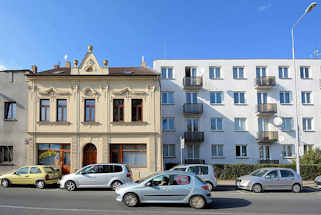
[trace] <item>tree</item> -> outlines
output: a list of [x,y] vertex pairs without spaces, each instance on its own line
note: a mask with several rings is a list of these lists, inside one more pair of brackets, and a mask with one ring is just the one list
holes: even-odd
[[300,163],[304,165],[315,164],[321,164],[321,149],[317,148],[308,152],[302,156],[300,161],[301,161]]

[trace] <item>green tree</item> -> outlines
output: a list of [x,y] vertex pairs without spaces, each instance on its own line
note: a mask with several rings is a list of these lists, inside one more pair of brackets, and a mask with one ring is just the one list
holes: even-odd
[[300,163],[304,165],[315,164],[321,164],[321,149],[317,148],[317,149],[312,150],[308,152],[301,157]]

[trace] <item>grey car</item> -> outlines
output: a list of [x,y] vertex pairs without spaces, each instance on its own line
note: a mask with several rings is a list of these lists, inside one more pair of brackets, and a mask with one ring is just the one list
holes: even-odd
[[207,185],[210,191],[214,190],[216,188],[217,184],[216,176],[214,168],[212,165],[198,164],[189,164],[187,165],[179,165],[172,168],[171,170],[182,171],[192,172],[193,173],[200,177]]
[[296,193],[300,192],[303,186],[302,184],[302,180],[301,176],[297,174],[294,170],[287,168],[263,168],[253,171],[251,174],[237,178],[236,182],[236,186],[241,189],[249,190],[257,193],[261,192],[265,190],[291,190]]
[[125,164],[94,164],[86,166],[79,170],[75,173],[63,176],[59,182],[60,188],[64,188],[70,191],[72,191],[78,188],[111,188],[115,190],[120,185],[132,182],[131,176],[131,172]]
[[317,187],[321,189],[321,175],[317,177],[316,177],[314,181],[317,186]]
[[156,173],[140,180],[135,183],[120,186],[116,190],[117,197],[116,198],[117,201],[122,202],[129,207],[133,207],[141,203],[185,203],[189,205],[194,208],[203,208],[208,204],[212,202],[211,195],[206,184],[198,177],[194,174],[180,171],[166,171],[164,172]]

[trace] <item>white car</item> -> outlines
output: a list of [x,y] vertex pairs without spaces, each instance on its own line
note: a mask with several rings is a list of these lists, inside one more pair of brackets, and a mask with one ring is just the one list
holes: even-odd
[[131,172],[125,164],[94,164],[90,165],[84,167],[76,172],[68,175],[63,176],[61,180],[58,183],[60,184],[60,188],[64,188],[68,190],[68,191],[72,191],[79,188],[112,188],[114,191],[118,187],[123,184],[132,183]]

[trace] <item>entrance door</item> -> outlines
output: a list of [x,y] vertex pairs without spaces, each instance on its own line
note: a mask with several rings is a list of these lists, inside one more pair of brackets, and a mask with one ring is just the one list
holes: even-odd
[[97,150],[95,146],[96,145],[94,145],[90,143],[89,143],[84,147],[83,154],[83,166],[86,166],[92,164],[96,164],[97,162]]

